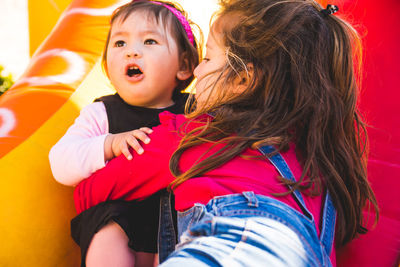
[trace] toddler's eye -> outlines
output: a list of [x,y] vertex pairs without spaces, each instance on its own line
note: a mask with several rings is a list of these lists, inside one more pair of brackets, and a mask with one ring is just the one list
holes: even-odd
[[144,42],[145,45],[149,45],[158,44],[156,43],[158,42],[153,39],[146,39]]
[[203,58],[202,61],[207,62],[211,60],[208,58]]
[[117,41],[114,43],[114,47],[122,47],[126,45],[126,43],[124,41],[120,40],[118,41]]

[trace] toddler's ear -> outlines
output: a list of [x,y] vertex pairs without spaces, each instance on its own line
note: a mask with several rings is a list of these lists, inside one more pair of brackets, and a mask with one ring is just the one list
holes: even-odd
[[186,70],[182,70],[178,71],[177,75],[177,79],[180,80],[184,81],[185,80],[189,79],[192,75],[193,74],[192,71]]
[[193,71],[190,67],[189,65],[189,61],[186,54],[187,54],[185,51],[184,54],[180,57],[182,57],[180,65],[180,69],[177,73],[177,79],[182,81],[186,80],[192,76],[193,75]]

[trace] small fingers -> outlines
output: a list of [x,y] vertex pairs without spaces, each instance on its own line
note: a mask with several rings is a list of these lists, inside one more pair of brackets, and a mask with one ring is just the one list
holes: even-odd
[[147,128],[147,130],[151,130],[152,131],[150,128],[144,127],[138,130],[134,130],[132,131],[132,135],[136,138],[142,141],[143,143],[148,144],[150,142],[150,138],[146,135],[148,134],[147,132],[142,130],[142,129]]
[[154,131],[150,128],[146,127],[142,127],[138,130],[140,130],[146,133],[146,134],[150,134]]
[[128,148],[128,145],[125,143],[121,149],[121,153],[124,154],[125,157],[129,160],[133,159],[132,158],[132,156]]
[[142,154],[144,151],[142,147],[139,143],[135,137],[131,136],[126,140],[130,147],[132,147],[138,154]]

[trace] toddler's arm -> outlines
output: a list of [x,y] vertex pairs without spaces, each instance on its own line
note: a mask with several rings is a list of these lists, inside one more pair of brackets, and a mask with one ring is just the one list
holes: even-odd
[[99,170],[86,179],[79,183],[74,190],[75,205],[78,213],[102,202],[109,200],[122,199],[126,200],[143,199],[168,186],[174,179],[169,169],[169,160],[172,154],[178,146],[180,139],[176,137],[176,132],[166,127],[157,126],[151,136],[151,143],[143,145],[145,152],[142,156],[134,156],[132,160],[127,160],[123,154],[115,158],[108,162],[106,167]]
[[95,102],[82,109],[79,116],[65,134],[52,148],[49,154],[50,165],[55,179],[59,182],[66,185],[72,186],[77,184],[84,179],[90,176],[91,174],[105,166],[104,151],[104,145],[105,139],[108,133],[108,125],[107,116],[103,102]]

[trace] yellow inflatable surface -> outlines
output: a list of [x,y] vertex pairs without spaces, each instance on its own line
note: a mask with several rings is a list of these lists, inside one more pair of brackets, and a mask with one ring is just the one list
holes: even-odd
[[51,174],[48,161],[48,153],[51,147],[64,133],[78,115],[81,107],[91,102],[98,96],[113,92],[100,67],[100,59],[108,29],[109,17],[114,9],[129,1],[107,0],[75,0],[70,2],[52,31],[34,54],[26,71],[9,91],[0,97],[0,182],[0,239],[0,266],[80,266],[79,250],[70,237],[70,219],[75,216],[72,193],[73,189],[57,184]]

